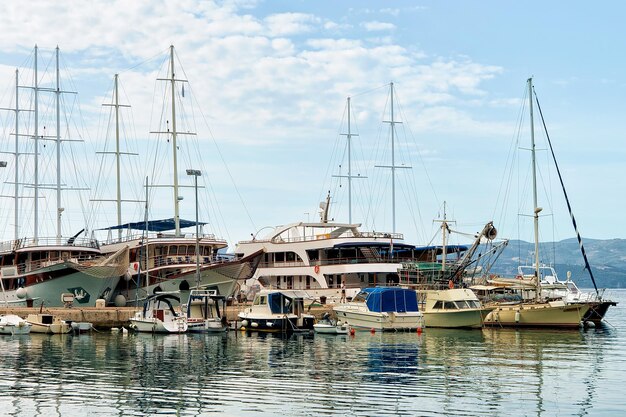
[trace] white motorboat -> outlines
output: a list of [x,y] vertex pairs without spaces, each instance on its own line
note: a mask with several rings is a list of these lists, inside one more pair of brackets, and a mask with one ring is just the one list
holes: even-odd
[[22,318],[16,315],[12,314],[8,314],[0,316],[0,334],[17,335],[27,334],[31,332],[32,325]]
[[[188,330],[187,318],[180,312],[180,299],[176,294],[170,293],[160,293],[149,297],[144,303],[143,309],[136,313],[134,317],[130,319],[130,328],[135,331],[139,332],[160,333],[184,333]],[[178,305],[175,308],[174,304]]]
[[313,315],[307,313],[305,309],[305,301],[314,302],[310,298],[307,293],[301,291],[285,290],[261,290],[255,297],[252,305],[239,313],[242,328],[252,331],[275,332],[287,333],[301,331],[312,331],[315,320]]
[[334,320],[331,319],[329,314],[327,312],[322,319],[318,322],[314,324],[314,332],[322,334],[342,335],[348,334],[350,330],[350,326],[346,323]]
[[216,291],[212,290],[191,290],[189,296],[188,301],[185,307],[188,328],[188,332],[200,333],[223,332],[228,329],[228,325],[225,314],[225,308],[226,300],[224,296],[216,295]]
[[46,314],[41,313],[37,314],[29,314],[26,319],[32,326],[31,332],[34,333],[57,334],[63,334],[70,333],[72,329],[71,323],[61,319],[51,314]]
[[424,316],[418,308],[417,292],[413,290],[399,287],[374,287],[361,290],[351,302],[340,304],[333,307],[338,319],[348,323],[352,328],[360,329],[391,331],[423,329],[424,325]]
[[428,290],[423,292],[425,299],[422,310],[424,317],[426,327],[455,328],[478,328],[482,327],[484,318],[496,307],[491,307],[483,306],[474,292],[469,289],[461,288],[450,288],[439,290]]

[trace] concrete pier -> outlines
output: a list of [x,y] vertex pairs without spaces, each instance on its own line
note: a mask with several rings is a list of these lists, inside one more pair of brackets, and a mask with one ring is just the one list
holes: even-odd
[[[130,307],[74,307],[70,308],[56,307],[47,308],[9,307],[2,306],[0,309],[0,315],[7,314],[14,314],[19,316],[25,318],[30,314],[51,314],[63,320],[75,322],[88,322],[92,323],[94,328],[99,329],[109,329],[119,327],[128,326],[130,318],[134,316],[135,312],[140,311],[142,308]],[[226,316],[229,322],[235,323],[238,319],[238,313],[251,305],[242,303],[226,307]],[[310,308],[309,313],[314,315],[319,319],[327,312],[332,312],[332,305],[315,305]]]

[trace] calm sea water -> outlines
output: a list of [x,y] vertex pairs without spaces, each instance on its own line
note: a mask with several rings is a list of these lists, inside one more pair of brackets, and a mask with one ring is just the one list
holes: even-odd
[[283,337],[232,332],[222,335],[153,336],[140,334],[98,333],[77,336],[39,335],[0,337],[0,416],[148,416],[156,415],[299,416],[339,415],[366,416],[400,415],[415,416],[613,416],[626,414],[626,395],[623,390],[626,369],[626,290],[614,290],[610,295],[621,304],[610,309],[606,324],[597,328],[568,331],[487,329],[479,330],[426,329],[423,333],[379,333],[359,332],[354,336],[298,335]]

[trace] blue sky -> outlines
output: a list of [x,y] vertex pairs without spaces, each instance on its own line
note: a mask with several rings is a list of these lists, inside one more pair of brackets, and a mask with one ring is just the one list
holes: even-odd
[[[527,77],[532,76],[582,234],[590,239],[626,237],[622,211],[626,186],[621,179],[626,155],[623,144],[626,81],[622,53],[626,39],[622,28],[623,4],[605,1],[600,8],[585,2],[297,1],[181,1],[4,2],[0,19],[3,47],[0,53],[0,107],[10,107],[15,68],[28,63],[36,42],[48,56],[57,43],[80,100],[85,152],[78,165],[92,173],[78,176],[92,192],[111,193],[111,171],[93,169],[101,163],[92,154],[109,146],[101,104],[110,100],[113,74],[119,73],[125,99],[133,106],[124,140],[141,156],[127,167],[128,198],[141,198],[143,177],[150,174],[151,129],[155,129],[154,81],[170,44],[174,45],[190,85],[188,95],[199,105],[198,144],[186,163],[203,165],[202,220],[210,222],[207,227],[233,244],[264,227],[315,218],[319,201],[331,190],[333,202],[331,216],[338,221],[348,222],[346,185],[331,176],[345,172],[345,100],[350,95],[358,137],[353,140],[355,171],[368,179],[355,180],[353,220],[369,230],[391,231],[390,173],[372,166],[389,164],[388,116],[388,83],[394,81],[401,121],[397,152],[398,161],[414,168],[399,172],[395,228],[414,244],[428,243],[434,234],[444,201],[458,229],[475,233],[486,221],[494,220],[503,237],[531,239],[516,214],[530,212],[515,184],[503,184],[509,151],[516,132]],[[545,171],[540,204],[546,207],[542,241],[574,237],[554,176]],[[114,223],[113,206],[92,208],[86,198],[67,197],[63,234],[72,234],[88,222],[94,229]],[[169,196],[153,197],[151,217],[171,217]],[[11,150],[11,117],[2,113],[2,150]],[[186,187],[180,217],[194,218],[193,193]],[[125,209],[123,222],[143,218],[141,204]],[[11,240],[12,214],[6,209],[1,222]],[[525,124],[519,139],[527,141],[528,132]],[[2,205],[9,211],[13,201],[5,198]],[[10,194],[12,185],[4,184],[2,194]]]

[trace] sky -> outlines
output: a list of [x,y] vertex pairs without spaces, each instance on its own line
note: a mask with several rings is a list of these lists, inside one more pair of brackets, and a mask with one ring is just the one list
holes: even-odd
[[[474,234],[493,219],[502,237],[532,240],[531,227],[525,222],[533,207],[527,184],[530,140],[526,80],[531,76],[579,227],[584,238],[626,238],[624,160],[626,74],[623,55],[626,39],[621,19],[626,7],[620,2],[604,2],[599,6],[587,2],[351,1],[70,1],[1,2],[0,107],[15,107],[15,68],[19,68],[26,84],[35,44],[40,48],[43,83],[53,84],[54,48],[60,46],[62,74],[69,74],[64,102],[74,120],[62,131],[78,141],[82,154],[63,151],[71,162],[64,165],[64,184],[75,189],[63,194],[63,235],[72,235],[85,226],[91,230],[117,224],[114,204],[95,201],[115,197],[114,160],[95,153],[112,150],[111,108],[101,106],[112,101],[113,75],[119,74],[120,100],[132,107],[121,109],[123,148],[138,155],[124,158],[124,199],[142,201],[145,178],[165,184],[172,168],[158,152],[168,151],[167,137],[155,138],[151,131],[167,129],[168,118],[157,101],[164,97],[164,83],[155,80],[166,75],[170,44],[175,46],[177,75],[187,80],[185,97],[179,85],[181,127],[190,134],[190,151],[180,148],[181,218],[195,219],[194,188],[185,168],[201,168],[198,206],[206,229],[234,244],[281,224],[318,219],[319,203],[331,194],[330,217],[336,221],[362,223],[364,230],[393,231],[401,233],[407,242],[419,245],[433,242],[444,210],[454,229]],[[539,168],[542,242],[575,237],[554,171]],[[4,240],[13,239],[13,156],[5,153],[8,165],[3,171],[1,226]],[[150,218],[165,218],[174,215],[171,191],[150,189]],[[52,196],[42,199],[41,235],[55,235],[56,203]],[[352,181],[352,214],[348,211],[346,98],[351,97],[351,157]],[[32,191],[23,189],[20,236],[33,234]],[[12,153],[14,142],[14,112],[2,111],[1,150]],[[390,84],[394,87],[394,140],[395,176],[396,197],[393,201],[391,170],[375,166],[391,166]],[[124,203],[122,222],[143,220],[144,207],[141,202]],[[550,161],[535,108],[538,165]],[[21,167],[24,180],[32,175],[32,157],[24,158]],[[51,110],[41,116],[48,132],[55,131]],[[40,157],[54,157],[54,145],[48,142]],[[54,163],[43,164],[42,175],[53,177]],[[41,102],[53,105],[49,93]]]

